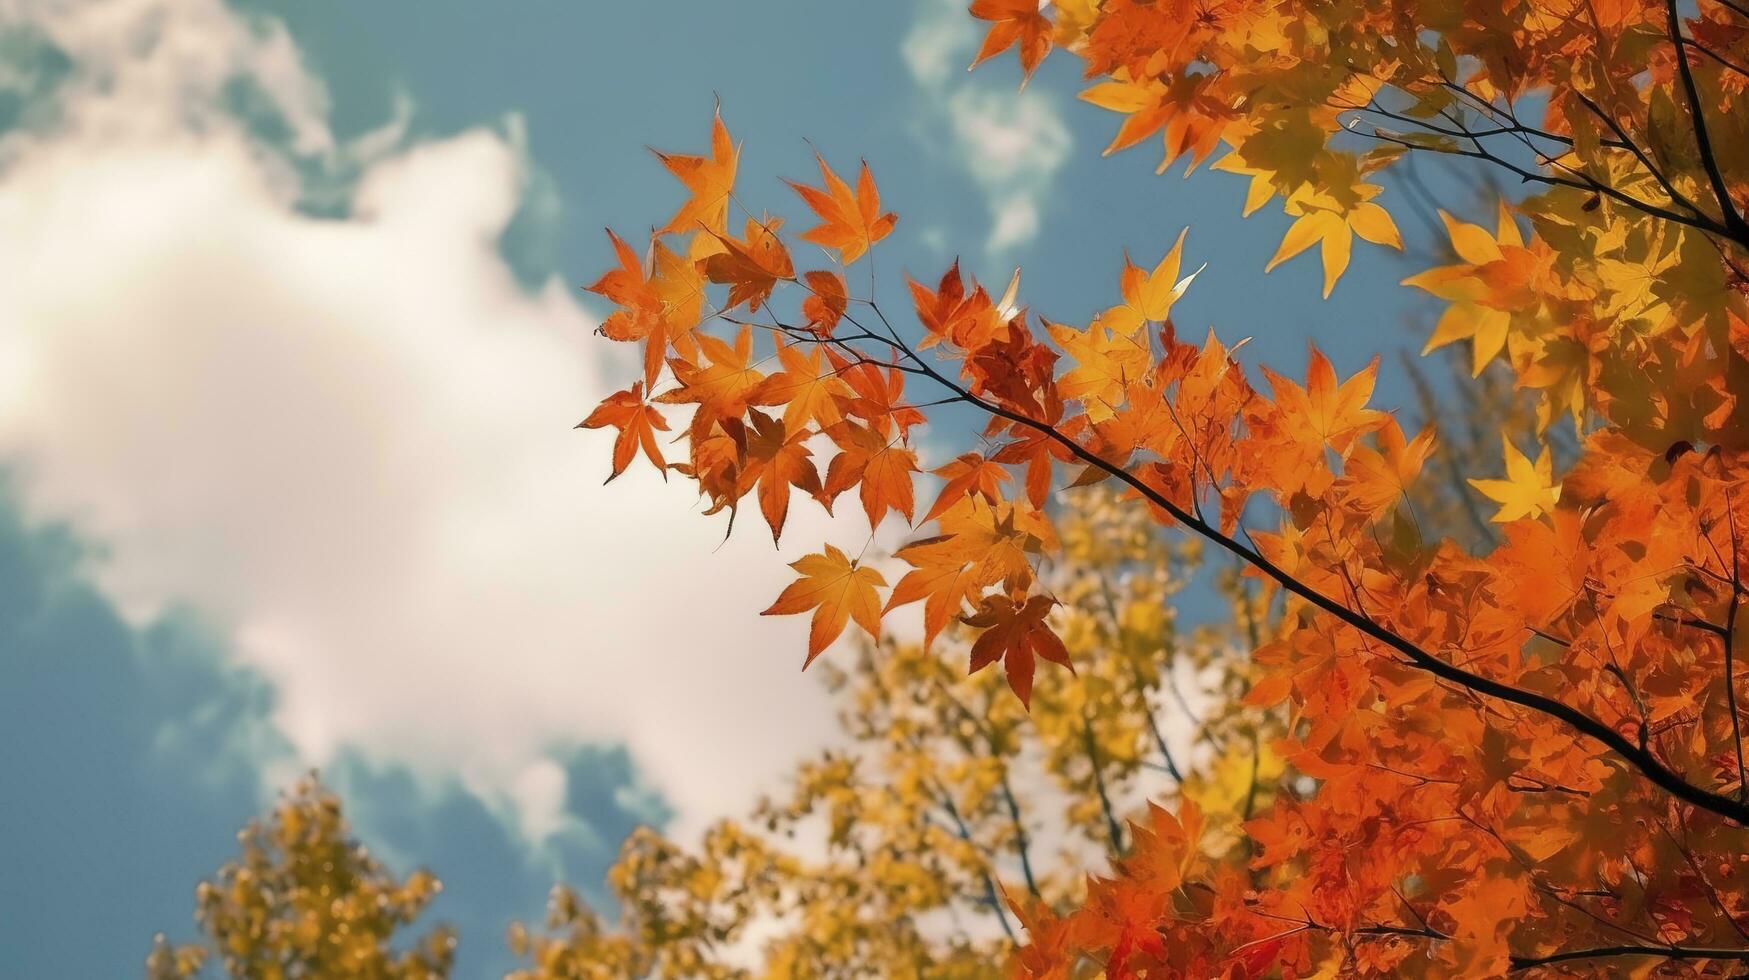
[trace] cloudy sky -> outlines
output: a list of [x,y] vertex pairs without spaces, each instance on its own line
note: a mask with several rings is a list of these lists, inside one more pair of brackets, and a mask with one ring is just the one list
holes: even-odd
[[1393,286],[1406,266],[1370,249],[1325,303],[1312,257],[1260,275],[1287,221],[1278,214],[1238,221],[1243,182],[1217,174],[1155,176],[1152,148],[1100,159],[1114,120],[1076,100],[1073,66],[1053,63],[1022,93],[1011,62],[964,71],[979,34],[954,2],[475,0],[0,0],[0,782],[0,947],[19,976],[122,976],[136,972],[155,930],[188,937],[193,884],[232,851],[234,830],[301,769],[316,765],[344,793],[362,835],[400,868],[429,864],[448,884],[436,914],[461,926],[463,977],[498,970],[506,921],[536,915],[555,879],[592,891],[628,829],[653,822],[683,837],[745,806],[831,737],[831,707],[815,678],[799,673],[805,620],[757,616],[790,576],[783,563],[845,530],[800,507],[779,553],[761,533],[723,534],[684,489],[637,470],[605,487],[610,435],[571,427],[629,374],[624,355],[590,334],[604,310],[579,288],[609,263],[603,227],[634,235],[665,218],[683,195],[644,149],[702,150],[715,98],[743,150],[741,193],[757,206],[794,209],[777,177],[810,175],[810,142],[844,167],[866,156],[901,221],[881,262],[932,279],[955,256],[988,282],[1025,268],[1025,301],[1056,319],[1079,320],[1113,301],[1123,248],[1151,264],[1188,224],[1187,262],[1210,265],[1175,313],[1184,329],[1253,337],[1251,357],[1299,369],[1313,336],[1346,372],[1399,345],[1416,299]]

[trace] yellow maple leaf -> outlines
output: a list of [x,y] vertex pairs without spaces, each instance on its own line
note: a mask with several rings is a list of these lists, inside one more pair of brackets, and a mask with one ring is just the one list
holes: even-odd
[[1299,214],[1265,269],[1265,273],[1319,243],[1324,274],[1323,295],[1326,299],[1348,265],[1354,234],[1374,243],[1402,250],[1402,239],[1389,213],[1369,200],[1380,191],[1377,186],[1360,184],[1353,189],[1356,201],[1346,208],[1331,194],[1318,190],[1301,190],[1290,197],[1287,207],[1290,214]]
[[1119,287],[1125,302],[1111,308],[1097,318],[1096,325],[1127,335],[1132,335],[1146,323],[1166,321],[1174,303],[1183,295],[1202,269],[1180,278],[1182,248],[1188,228],[1181,232],[1172,248],[1150,272],[1132,263],[1127,253]]
[[786,615],[813,611],[808,653],[804,668],[840,634],[851,619],[872,637],[879,637],[881,603],[877,589],[886,585],[885,579],[878,571],[851,560],[839,549],[827,544],[823,553],[808,554],[790,565],[803,576],[789,585],[762,615]]
[[1403,284],[1416,286],[1452,304],[1445,310],[1424,347],[1424,354],[1459,340],[1471,340],[1473,374],[1478,375],[1506,347],[1513,311],[1526,302],[1526,284],[1534,269],[1534,254],[1527,250],[1505,202],[1500,203],[1497,231],[1493,235],[1481,226],[1456,219],[1442,209],[1438,212],[1460,264],[1438,267],[1403,280]]
[[1152,354],[1146,337],[1134,337],[1095,325],[1084,331],[1045,321],[1051,335],[1077,364],[1058,380],[1062,398],[1080,401],[1090,421],[1097,423],[1111,419],[1117,407],[1124,403],[1126,385],[1146,375]]
[[1507,479],[1468,480],[1474,488],[1502,506],[1491,520],[1500,524],[1524,518],[1533,518],[1552,512],[1560,496],[1560,486],[1553,478],[1550,451],[1545,447],[1534,464],[1504,435],[1502,440]]

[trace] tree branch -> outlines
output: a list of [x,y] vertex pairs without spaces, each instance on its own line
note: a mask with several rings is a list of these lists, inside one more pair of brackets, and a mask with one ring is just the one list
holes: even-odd
[[1697,149],[1701,163],[1722,212],[1723,223],[1732,238],[1749,248],[1749,226],[1736,208],[1714,153],[1700,96],[1689,65],[1676,0],[1665,0],[1669,36],[1675,50],[1677,68],[1692,119]]
[[[1002,906],[998,887],[987,869],[982,875],[985,893],[983,900],[991,909],[1011,943],[1018,943],[1018,939]],[[938,801],[954,822],[958,836],[967,843],[976,846],[969,829],[959,813],[950,796],[938,790],[939,796]]]
[[1741,595],[1740,545],[1729,487],[1724,490],[1726,520],[1730,533],[1732,585],[1723,630],[1719,633],[1723,646],[1727,706],[1731,716],[1732,731],[1741,797],[1749,801],[1749,775],[1745,775],[1745,764],[1734,674],[1735,627]]
[[1676,960],[1720,960],[1749,961],[1749,949],[1622,944],[1569,950],[1538,956],[1511,956],[1512,970],[1518,971],[1575,960],[1630,956],[1648,956]]
[[1084,747],[1088,757],[1095,788],[1101,805],[1109,841],[1115,855],[1122,855],[1125,851],[1122,829],[1116,817],[1104,779],[1102,760],[1098,750],[1090,719],[1083,703],[1081,711],[1083,724],[1082,729]]
[[1005,767],[1000,778],[1000,785],[1015,834],[1015,848],[1021,863],[1024,879],[1030,893],[1036,898],[1041,897],[1030,858],[1030,838],[1025,828],[1014,792],[1013,792]]
[[1441,148],[1418,144],[1381,131],[1349,130],[1358,135],[1402,146],[1409,150],[1484,160],[1520,177],[1523,182],[1566,187],[1593,192],[1616,201],[1645,214],[1727,238],[1749,247],[1749,229],[1737,233],[1708,216],[1690,216],[1637,198],[1582,172],[1576,172],[1578,177],[1561,177],[1527,169],[1501,157],[1486,149]]
[[1673,203],[1703,217],[1707,214],[1678,191],[1661,170],[1656,167],[1646,153],[1636,144],[1632,142],[1618,120],[1585,94],[1574,90],[1572,94],[1619,137],[1625,147],[1654,178]]

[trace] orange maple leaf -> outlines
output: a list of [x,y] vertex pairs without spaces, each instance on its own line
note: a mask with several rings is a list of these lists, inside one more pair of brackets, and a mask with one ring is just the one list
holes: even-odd
[[744,237],[737,239],[713,232],[713,236],[722,247],[722,251],[700,260],[699,266],[712,283],[731,285],[725,309],[729,311],[744,303],[752,310],[758,310],[770,296],[778,281],[792,279],[794,271],[790,256],[777,233],[782,223],[781,219],[767,218],[763,220],[747,218]]
[[577,428],[597,428],[610,425],[618,430],[613,449],[612,471],[606,482],[610,482],[624,471],[640,445],[649,460],[666,475],[667,465],[655,440],[654,431],[667,431],[669,427],[662,415],[643,398],[643,382],[638,382],[629,389],[610,394]]
[[1383,412],[1365,407],[1373,391],[1379,360],[1376,354],[1364,369],[1339,384],[1332,363],[1314,346],[1310,352],[1307,383],[1304,387],[1268,369],[1263,369],[1274,390],[1276,401],[1286,416],[1317,442],[1327,446],[1343,455],[1357,438],[1385,424],[1389,417]]
[[817,153],[816,158],[826,189],[822,190],[794,181],[786,181],[815,213],[823,223],[801,234],[803,239],[839,251],[842,260],[847,266],[866,253],[871,246],[888,235],[899,220],[894,213],[880,213],[879,194],[866,161],[862,162],[854,192]]
[[993,303],[985,290],[974,281],[972,291],[968,294],[956,259],[942,277],[937,288],[933,290],[907,277],[918,318],[927,331],[918,345],[919,351],[946,341],[967,351],[979,349],[987,343],[1005,337],[1008,322],[1015,314],[1014,302],[1019,283],[1018,269],[1001,300]]
[[1027,934],[1028,943],[1014,952],[1010,975],[1027,977],[1031,980],[1068,980],[1079,955],[1073,950],[1069,919],[1057,916],[1048,903],[1036,898],[1023,905],[1004,891],[1003,898]]
[[924,599],[925,644],[931,643],[951,618],[960,614],[967,602],[977,604],[985,587],[1000,582],[1010,590],[1024,590],[1032,584],[1034,574],[1028,555],[1042,551],[1046,545],[1040,534],[1049,532],[1038,512],[1024,513],[1017,506],[988,502],[977,494],[959,496],[939,515],[943,534],[910,542],[894,555],[912,566],[895,587],[886,606],[888,610]]
[[843,419],[838,400],[848,395],[849,389],[835,370],[823,369],[821,349],[817,347],[805,353],[801,345],[780,343],[775,352],[784,370],[766,378],[748,398],[750,405],[784,406],[784,423],[793,431],[799,432],[809,424],[816,424],[822,429],[829,428]]
[[737,169],[739,149],[733,143],[718,111],[713,118],[710,158],[693,155],[671,154],[651,149],[667,169],[687,187],[692,195],[661,230],[663,234],[704,230],[720,234],[726,231],[727,212]]
[[1344,469],[1344,476],[1338,483],[1349,504],[1372,519],[1387,511],[1403,498],[1433,452],[1434,442],[1431,430],[1424,430],[1408,441],[1395,419],[1388,421],[1378,430],[1378,449],[1358,444],[1352,448]]
[[822,490],[819,475],[805,441],[811,433],[807,429],[791,431],[782,419],[774,419],[756,410],[749,410],[748,414],[752,424],[746,434],[745,458],[741,475],[742,492],[756,487],[762,513],[772,531],[774,543],[778,541],[787,516],[792,486],[818,498]]
[[1120,281],[1120,291],[1125,303],[1111,308],[1097,319],[1095,324],[1125,335],[1133,335],[1147,322],[1166,322],[1173,305],[1185,292],[1203,269],[1182,278],[1178,276],[1182,259],[1182,250],[1188,229],[1184,229],[1170,250],[1150,272],[1134,264],[1126,251]]
[[652,387],[671,343],[689,358],[695,350],[691,332],[698,322],[703,299],[702,285],[692,268],[658,240],[651,241],[650,270],[630,246],[609,228],[607,233],[620,265],[584,288],[622,307],[609,315],[598,329],[604,336],[617,341],[642,341],[644,345],[645,384]]
[[976,494],[993,504],[1001,500],[1001,484],[1010,480],[1011,476],[1004,467],[974,452],[961,454],[955,461],[933,471],[935,475],[943,477],[946,481],[935,502],[922,519],[926,522],[935,519],[961,499]]
[[1073,934],[1084,944],[1109,950],[1104,966],[1105,974],[1111,980],[1126,980],[1137,975],[1130,961],[1138,955],[1163,960],[1167,955],[1163,938],[1157,928],[1170,896],[1128,879],[1110,879],[1090,878],[1086,901],[1073,917]]
[[803,300],[801,309],[809,327],[817,334],[823,337],[830,337],[847,310],[848,302],[848,291],[843,277],[834,272],[823,270],[815,270],[804,273],[803,280],[811,294]]
[[680,386],[657,397],[664,404],[694,403],[699,406],[692,423],[693,432],[707,431],[713,421],[724,418],[738,418],[746,408],[749,399],[764,379],[764,374],[751,364],[752,341],[750,328],[743,326],[733,346],[716,337],[701,334],[698,339],[704,364],[696,365],[676,358],[669,363]]
[[827,355],[838,375],[851,390],[851,395],[839,395],[839,406],[845,414],[862,419],[884,437],[896,428],[901,438],[907,438],[910,428],[926,420],[920,409],[904,404],[904,376],[898,367],[866,361],[852,362],[828,347]]
[[1052,23],[1044,14],[1038,0],[974,0],[969,11],[974,17],[993,22],[973,62],[972,68],[1017,44],[1024,77],[1030,77],[1052,46]]
[[859,565],[834,546],[826,545],[823,553],[808,554],[790,565],[803,576],[789,585],[762,615],[791,615],[813,610],[808,651],[804,669],[841,633],[852,618],[870,637],[879,637],[881,605],[877,589],[886,585],[885,579],[877,570]]
[[827,431],[842,450],[830,461],[823,498],[829,502],[852,486],[860,485],[860,497],[872,528],[879,525],[889,509],[896,510],[910,522],[914,511],[914,495],[912,475],[918,471],[916,456],[895,438],[890,439],[872,428],[845,420]]

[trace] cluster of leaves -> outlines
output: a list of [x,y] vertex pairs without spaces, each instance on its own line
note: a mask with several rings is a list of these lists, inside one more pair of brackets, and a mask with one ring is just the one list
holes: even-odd
[[[999,661],[1021,705],[1048,700],[1034,678],[1038,658],[1087,671],[1116,652],[1071,657],[1074,616],[1041,563],[1063,552],[1051,498],[1106,483],[1141,514],[1208,542],[1282,597],[1280,628],[1258,636],[1246,704],[1283,711],[1288,723],[1268,747],[1296,777],[1230,836],[1194,806],[1156,810],[1128,831],[1108,820],[1120,857],[1079,896],[1016,901],[1029,940],[1013,962],[1018,974],[1496,974],[1511,968],[1583,969],[1620,959],[1704,972],[1749,959],[1749,801],[1736,678],[1749,556],[1749,305],[1742,266],[1749,243],[1749,114],[1739,105],[1749,73],[1749,12],[1731,0],[1707,0],[1686,16],[1671,2],[1457,4],[1399,0],[1314,5],[1255,0],[976,0],[971,13],[991,23],[979,60],[1015,47],[1027,73],[1055,46],[1083,59],[1093,102],[1126,115],[1114,149],[1164,130],[1167,161],[1227,150],[1215,168],[1250,177],[1249,211],[1279,195],[1294,220],[1275,262],[1320,245],[1327,293],[1348,264],[1352,236],[1401,244],[1371,175],[1417,152],[1481,161],[1543,190],[1476,223],[1441,215],[1455,260],[1407,280],[1444,303],[1429,348],[1467,341],[1473,374],[1497,364],[1537,400],[1530,453],[1505,432],[1504,475],[1460,473],[1494,508],[1490,532],[1460,541],[1427,533],[1412,506],[1439,440],[1369,406],[1378,362],[1345,379],[1314,349],[1302,381],[1265,369],[1254,379],[1220,339],[1186,342],[1171,325],[1184,239],[1151,272],[1124,263],[1117,304],[1080,326],[1039,318],[951,267],[935,286],[909,282],[918,327],[895,324],[875,293],[853,298],[839,267],[800,273],[776,221],[749,216],[739,239],[728,228],[736,151],[719,118],[710,158],[663,156],[692,194],[642,259],[615,237],[622,265],[591,288],[620,306],[603,333],[643,344],[645,374],[584,423],[617,427],[616,475],[641,445],[655,466],[694,480],[715,513],[753,494],[776,538],[796,488],[826,506],[856,488],[872,531],[890,511],[934,530],[898,549],[899,578],[831,546],[794,564],[801,577],[766,612],[811,613],[810,662],[854,621],[873,637],[894,609],[922,601],[926,647],[955,619],[969,628],[972,671]],[[795,185],[822,223],[802,236],[851,265],[893,229],[865,163],[853,188],[821,162],[824,190]],[[944,489],[917,521],[918,452],[909,434],[945,404],[984,416],[983,449],[936,469]],[[691,406],[675,433],[683,459],[668,464],[654,435],[670,425],[658,406]],[[1570,444],[1549,434],[1563,416],[1574,422]]]
[[309,776],[290,788],[267,819],[250,823],[239,835],[242,855],[196,889],[196,917],[207,942],[174,947],[160,934],[146,964],[150,980],[179,980],[199,976],[203,965],[214,959],[227,976],[277,980],[319,976],[339,980],[443,980],[453,963],[454,934],[439,926],[409,943],[395,944],[396,933],[412,924],[441,889],[437,878],[423,869],[399,880],[351,837],[337,798]]
[[[979,62],[1014,46],[1027,75],[1056,47],[1079,57],[1092,84],[1081,97],[1125,117],[1107,153],[1162,133],[1165,169],[1183,155],[1193,167],[1224,146],[1217,169],[1249,177],[1247,215],[1279,196],[1294,221],[1270,266],[1319,244],[1327,294],[1348,263],[1353,236],[1401,248],[1393,223],[1377,204],[1377,173],[1418,152],[1475,160],[1550,191],[1530,210],[1540,233],[1527,244],[1504,222],[1497,233],[1451,221],[1452,240],[1463,263],[1410,280],[1452,303],[1430,345],[1470,340],[1477,371],[1495,357],[1509,358],[1521,384],[1542,392],[1545,414],[1583,410],[1589,381],[1600,372],[1634,370],[1623,349],[1674,320],[1722,334],[1728,314],[1728,261],[1720,262],[1720,244],[1749,247],[1749,228],[1737,204],[1749,169],[1749,115],[1741,101],[1749,84],[1749,17],[1735,0],[1706,0],[1686,23],[1674,1],[1620,0],[1486,5],[1410,2],[1300,4],[1253,0],[977,0],[971,13],[992,23]],[[1719,398],[1703,394],[1689,409],[1702,417],[1721,408]]]

